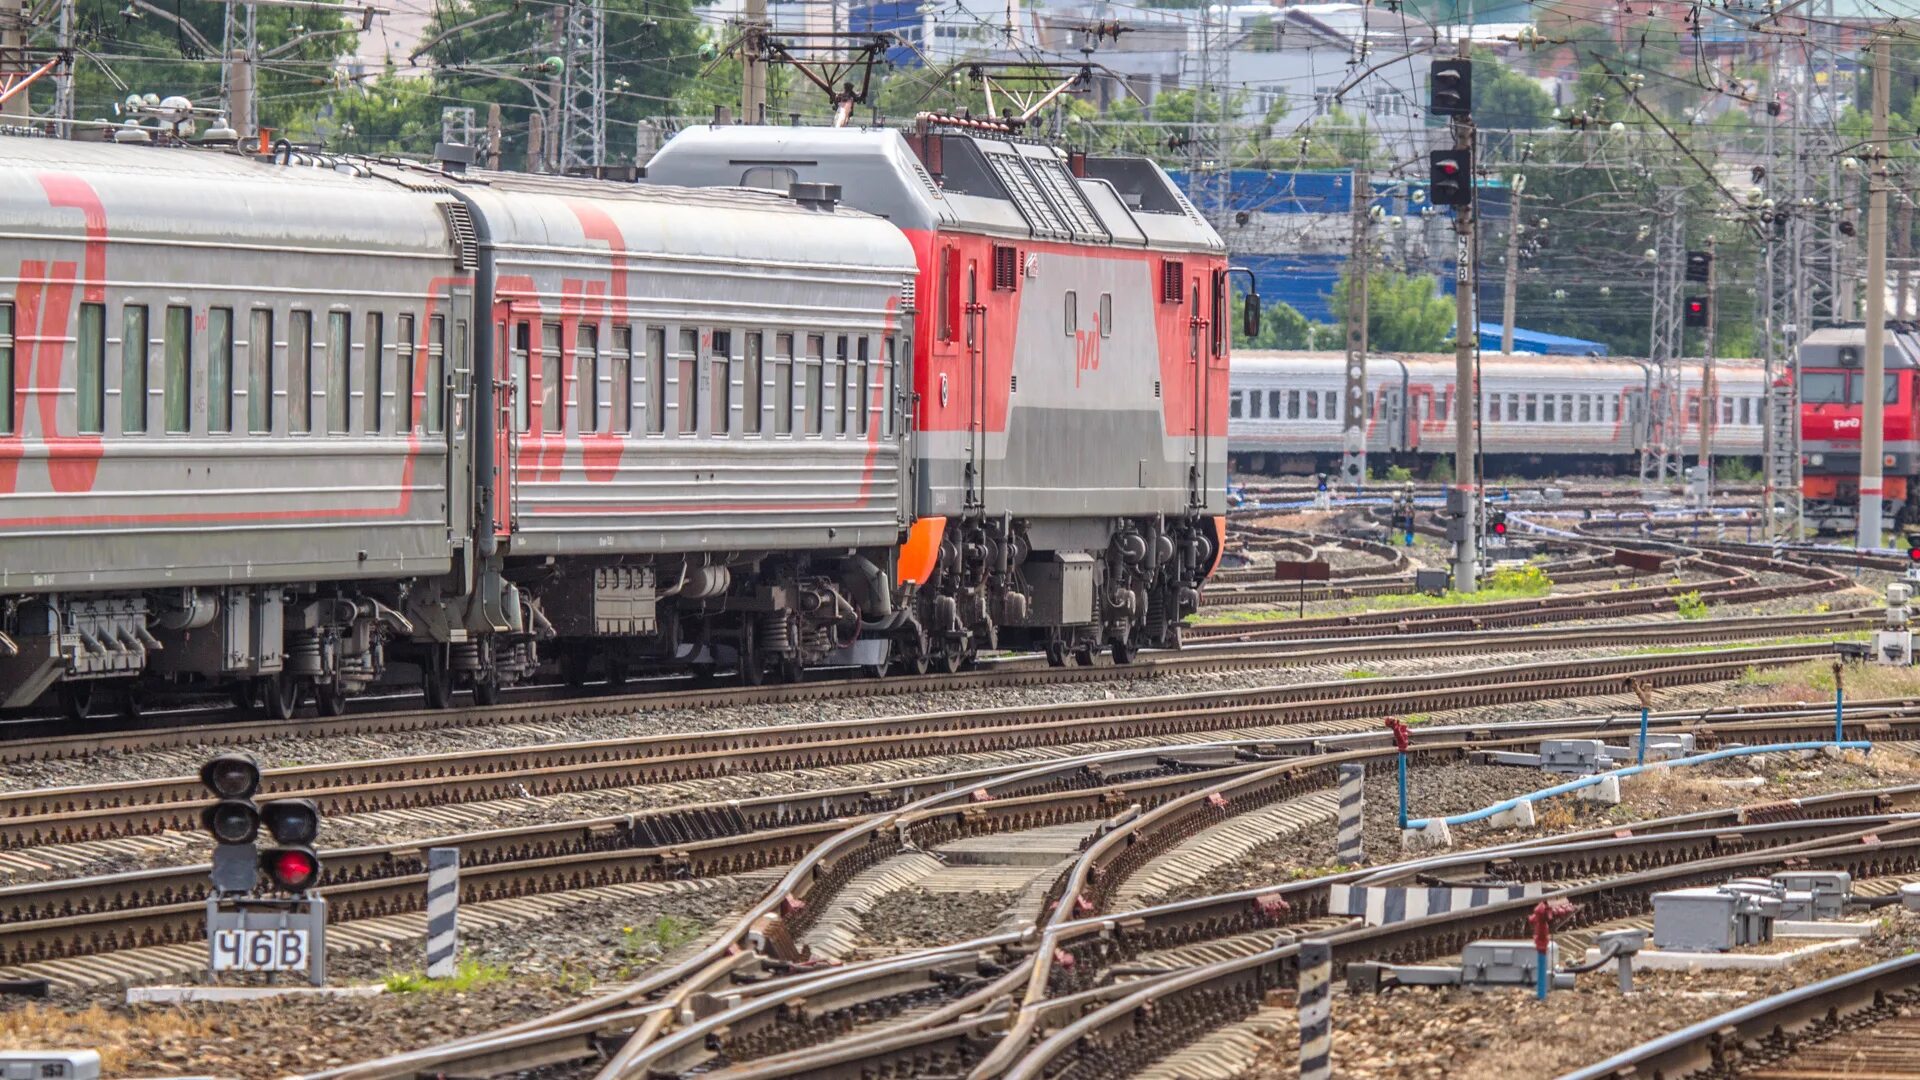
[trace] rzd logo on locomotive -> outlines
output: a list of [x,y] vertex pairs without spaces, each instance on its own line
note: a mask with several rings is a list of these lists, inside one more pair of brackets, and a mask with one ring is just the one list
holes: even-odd
[[1100,347],[1101,337],[1098,317],[1096,315],[1093,330],[1075,330],[1076,358],[1075,383],[1077,389],[1081,386],[1083,373],[1098,371],[1100,366]]

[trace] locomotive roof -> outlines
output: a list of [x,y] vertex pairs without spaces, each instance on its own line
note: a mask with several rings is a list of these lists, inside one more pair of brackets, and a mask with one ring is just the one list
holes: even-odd
[[912,230],[957,229],[1028,239],[1223,252],[1221,238],[1156,164],[1142,158],[1089,158],[1086,177],[1072,177],[1065,154],[1058,147],[979,132],[935,131],[941,143],[939,176],[929,170],[901,132],[892,129],[728,125],[690,128],[675,134],[647,165],[651,181],[706,186],[782,186],[789,181],[822,181],[841,185],[846,201]]
[[[1865,325],[1853,324],[1818,328],[1810,332],[1799,344],[1799,359],[1802,366],[1823,367],[1862,367],[1866,340]],[[1887,369],[1908,369],[1920,367],[1920,326],[1910,323],[1889,321],[1886,325],[1884,340],[1884,364]]]

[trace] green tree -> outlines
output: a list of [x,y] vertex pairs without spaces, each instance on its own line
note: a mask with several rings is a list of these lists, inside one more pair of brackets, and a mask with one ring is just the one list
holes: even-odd
[[1295,308],[1283,302],[1263,302],[1261,332],[1251,340],[1239,335],[1244,323],[1245,298],[1236,293],[1233,299],[1233,315],[1234,345],[1236,349],[1308,350],[1325,347],[1338,340],[1338,330],[1330,325],[1313,323]]
[[[1371,351],[1400,352],[1434,352],[1443,348],[1454,321],[1455,305],[1452,299],[1441,292],[1435,279],[1428,275],[1411,275],[1390,269],[1376,269],[1368,277],[1368,346]],[[1343,273],[1332,292],[1332,309],[1341,314],[1336,340],[1344,341],[1346,330],[1345,315],[1350,277]]]

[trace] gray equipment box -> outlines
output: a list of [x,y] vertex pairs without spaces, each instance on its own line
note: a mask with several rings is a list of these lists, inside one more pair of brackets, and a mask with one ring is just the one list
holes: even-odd
[[[1695,737],[1690,734],[1649,734],[1645,756],[1647,761],[1667,760],[1690,756],[1695,752]],[[1639,736],[1637,732],[1627,736],[1628,757],[1632,757],[1638,746]]]
[[1020,567],[1027,583],[1031,588],[1033,599],[1025,619],[1008,621],[1010,625],[1065,626],[1088,624],[1094,619],[1094,557],[1083,553],[1063,552],[1028,560]]
[[1443,569],[1416,569],[1414,579],[1415,591],[1422,594],[1433,595],[1442,595],[1450,589],[1452,580],[1450,571]]
[[[1840,918],[1851,895],[1851,875],[1844,871],[1789,871],[1773,874],[1771,882],[1786,893],[1780,917],[1801,920],[1831,920]],[[1809,894],[1803,904],[1800,893]]]
[[[1461,986],[1474,988],[1535,987],[1537,961],[1540,955],[1531,939],[1512,940],[1492,939],[1472,942],[1466,945],[1462,951]],[[1550,972],[1559,965],[1557,943],[1550,942],[1546,957]]]
[[1539,744],[1540,769],[1557,774],[1582,776],[1612,769],[1615,764],[1603,743],[1596,739],[1547,739]]
[[1782,901],[1776,893],[1739,887],[1699,887],[1658,893],[1652,897],[1654,912],[1654,943],[1661,949],[1723,952],[1738,947],[1772,940],[1772,921],[1778,916]]
[[0,1080],[98,1080],[101,1070],[100,1054],[92,1050],[22,1050],[18,1051],[0,1051]]

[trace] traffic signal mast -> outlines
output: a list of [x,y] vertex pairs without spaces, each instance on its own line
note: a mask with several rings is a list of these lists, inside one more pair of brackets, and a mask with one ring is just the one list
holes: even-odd
[[1477,478],[1475,430],[1480,409],[1476,359],[1478,343],[1473,245],[1474,219],[1474,127],[1471,117],[1471,62],[1463,56],[1435,61],[1430,67],[1429,114],[1449,119],[1454,147],[1430,152],[1429,198],[1432,205],[1453,207],[1456,236],[1456,309],[1455,480],[1448,493],[1449,537],[1454,542],[1453,585],[1461,593],[1477,592],[1479,538],[1476,521],[1480,500]]
[[[257,762],[245,755],[225,754],[210,760],[200,771],[201,781],[216,799],[201,811],[201,825],[215,842],[211,870],[212,892],[207,901],[210,965],[213,972],[305,970],[314,985],[324,985],[324,898],[308,895],[321,879],[322,863],[314,848],[320,828],[320,813],[313,800],[298,798],[256,802],[261,778]],[[263,825],[272,839],[273,845],[260,851],[258,840]],[[263,878],[271,895],[260,896]]]

